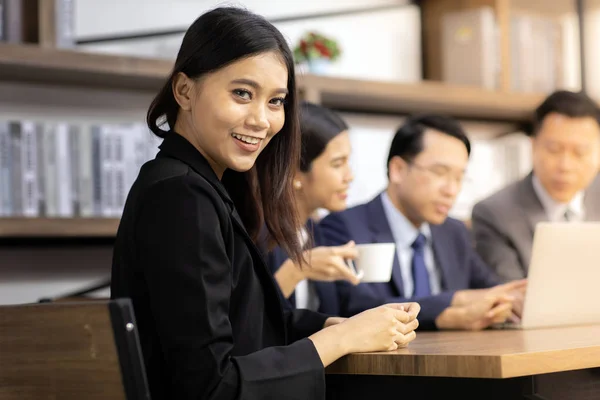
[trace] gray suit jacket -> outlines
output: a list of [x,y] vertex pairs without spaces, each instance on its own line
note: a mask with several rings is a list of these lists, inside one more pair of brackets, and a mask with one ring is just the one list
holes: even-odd
[[[526,178],[510,185],[475,205],[472,212],[472,220],[473,232],[478,253],[489,266],[493,268],[500,278],[506,281],[523,278],[527,276],[533,241],[534,230],[537,223],[548,220],[546,213],[534,190],[531,172]],[[588,188],[585,193],[585,220],[590,221],[600,221],[600,178],[597,177]]]

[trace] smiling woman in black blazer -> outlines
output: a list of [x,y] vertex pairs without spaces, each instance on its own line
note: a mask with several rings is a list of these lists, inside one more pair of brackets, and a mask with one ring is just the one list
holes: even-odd
[[152,131],[164,139],[156,159],[144,165],[128,197],[117,236],[113,261],[111,297],[130,297],[134,305],[152,399],[319,399],[324,397],[324,367],[349,352],[392,350],[413,340],[419,308],[416,304],[386,305],[349,319],[331,318],[308,311],[284,311],[273,279],[254,243],[264,222],[272,239],[297,261],[301,253],[296,233],[299,225],[294,209],[292,178],[300,155],[295,78],[292,54],[281,34],[268,21],[245,10],[220,7],[201,16],[186,32],[172,74],[149,108],[147,120]]

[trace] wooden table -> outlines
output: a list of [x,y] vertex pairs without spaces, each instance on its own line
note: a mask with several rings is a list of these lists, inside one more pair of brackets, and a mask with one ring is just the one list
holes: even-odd
[[600,325],[531,330],[490,330],[479,332],[420,332],[408,348],[386,353],[353,354],[339,360],[327,369],[328,398],[348,400],[360,399],[421,400],[456,397],[462,400],[528,399],[551,400],[600,399]]

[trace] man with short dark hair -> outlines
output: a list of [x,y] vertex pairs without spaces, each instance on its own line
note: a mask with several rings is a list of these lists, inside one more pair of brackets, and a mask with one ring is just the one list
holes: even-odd
[[543,221],[600,221],[600,182],[597,178],[600,156],[600,112],[597,105],[585,94],[566,91],[557,91],[549,96],[535,111],[532,138],[533,171],[523,179],[510,185],[477,204],[472,211],[472,221],[477,251],[487,264],[491,266],[503,281],[527,277],[536,223]]
[[468,230],[463,223],[447,217],[461,186],[470,153],[470,143],[460,124],[452,119],[437,115],[421,115],[410,118],[395,134],[388,157],[388,188],[370,202],[341,212],[328,215],[319,225],[328,244],[337,245],[353,240],[357,243],[396,243],[396,252],[391,281],[383,283],[362,283],[356,286],[340,282],[336,282],[342,316],[349,316],[378,305],[408,299],[420,303],[421,309],[419,319],[421,328],[456,329],[478,330],[507,319],[513,310],[519,315],[523,281],[495,287],[499,280],[474,252]]

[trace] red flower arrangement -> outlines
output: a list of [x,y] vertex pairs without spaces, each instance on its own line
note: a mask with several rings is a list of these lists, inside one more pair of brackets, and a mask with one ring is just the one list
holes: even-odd
[[326,59],[333,61],[339,58],[341,51],[336,41],[330,38],[316,32],[308,32],[300,41],[294,50],[294,55],[297,63],[299,63],[316,59]]

